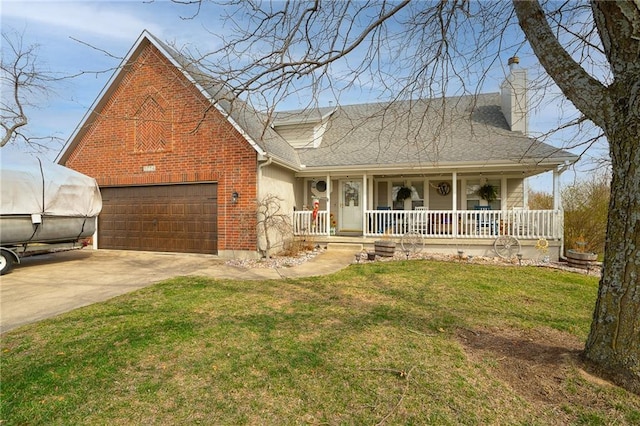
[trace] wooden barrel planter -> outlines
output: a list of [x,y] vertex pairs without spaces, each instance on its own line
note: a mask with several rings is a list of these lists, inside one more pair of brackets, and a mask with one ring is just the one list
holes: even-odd
[[597,254],[589,252],[580,252],[573,250],[567,250],[567,259],[569,266],[579,268],[585,269],[589,269],[594,266],[594,264],[597,260]]
[[396,244],[394,241],[380,240],[374,242],[375,255],[383,257],[393,257],[395,252]]

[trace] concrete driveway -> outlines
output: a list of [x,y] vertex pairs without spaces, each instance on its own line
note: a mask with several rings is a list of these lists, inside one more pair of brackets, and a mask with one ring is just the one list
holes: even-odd
[[306,263],[292,268],[280,269],[268,269],[260,268],[250,269],[228,266],[216,256],[208,255],[84,249],[25,258],[12,272],[0,278],[0,333],[84,306],[120,295],[175,276],[201,275],[222,279],[235,279],[256,280],[290,278],[323,274],[335,272],[349,264],[354,256],[350,251],[327,251]]

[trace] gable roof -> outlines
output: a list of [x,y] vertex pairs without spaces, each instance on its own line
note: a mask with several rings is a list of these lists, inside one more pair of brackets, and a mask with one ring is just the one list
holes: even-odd
[[[248,142],[260,156],[272,157],[277,163],[296,171],[361,170],[419,170],[425,172],[449,168],[482,167],[498,169],[528,165],[549,168],[579,158],[570,153],[510,130],[501,110],[501,101],[498,93],[436,99],[385,102],[278,112],[273,118],[255,110],[249,104],[239,99],[223,84],[205,73],[174,49],[145,30],[139,37],[76,128],[56,159],[60,164],[66,160],[126,74],[126,65],[132,63],[149,44],[153,45],[193,84]],[[276,129],[291,126],[318,126],[323,125],[322,131],[313,133],[319,140],[312,141],[309,148],[294,148]]]
[[[351,105],[321,109],[314,115],[323,117],[330,110],[334,110],[329,119],[319,147],[299,149],[300,160],[306,169],[396,169],[419,169],[423,170],[462,167],[520,167],[524,164],[534,166],[551,166],[578,159],[575,155],[510,130],[501,110],[499,93],[446,98]],[[294,113],[281,113],[275,123],[283,122],[291,123]]]
[[193,84],[248,142],[256,151],[259,155],[272,157],[281,164],[293,169],[298,169],[300,164],[297,152],[279,135],[271,128],[263,124],[267,121],[264,115],[254,110],[251,106],[234,96],[224,85],[202,72],[191,62],[178,52],[145,30],[130,50],[85,115],[57,157],[56,162],[64,162],[87,129],[88,125],[108,100],[126,74],[126,65],[134,62],[144,48],[151,44],[156,48]]

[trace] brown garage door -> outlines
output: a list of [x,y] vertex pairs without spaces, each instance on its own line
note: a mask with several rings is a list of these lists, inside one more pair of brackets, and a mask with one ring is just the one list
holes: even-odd
[[214,183],[200,184],[101,188],[103,208],[98,221],[98,243],[100,248],[172,252],[184,252],[217,254],[217,185]]

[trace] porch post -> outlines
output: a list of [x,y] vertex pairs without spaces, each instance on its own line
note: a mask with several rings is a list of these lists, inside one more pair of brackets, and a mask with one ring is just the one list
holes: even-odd
[[457,172],[453,171],[452,174],[452,225],[451,223],[452,229],[452,233],[454,237],[458,237],[458,231],[457,208]]
[[451,189],[452,195],[452,211],[455,212],[457,211],[457,172],[452,172],[452,191]]
[[431,179],[427,178],[424,181],[424,186],[423,203],[424,207],[428,210],[430,208],[429,204],[430,186],[430,180]]
[[467,180],[465,177],[461,177],[460,182],[461,198],[462,196],[461,203],[461,210],[466,210],[467,208],[466,192],[467,184]]
[[366,171],[363,175],[363,181],[362,200],[361,204],[362,214],[362,225],[363,235],[367,234],[366,233],[366,226],[367,222],[366,213],[368,201],[368,193],[367,176]]
[[331,176],[327,174],[326,178],[327,186],[326,192],[327,190],[327,198],[326,203],[327,215],[325,223],[325,229],[326,235],[330,235],[330,229],[331,223],[330,219],[331,209]]
[[505,213],[508,209],[508,197],[507,178],[502,176],[501,181],[501,210]]
[[560,176],[562,172],[557,169],[553,169],[553,209],[558,211],[561,207],[560,192]]

